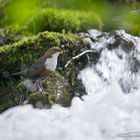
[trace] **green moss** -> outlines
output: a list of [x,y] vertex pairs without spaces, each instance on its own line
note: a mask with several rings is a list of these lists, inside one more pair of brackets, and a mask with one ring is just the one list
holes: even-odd
[[23,100],[25,99],[26,95],[24,92],[24,89],[23,88],[19,88],[15,87],[17,86],[14,82],[10,82],[5,86],[0,86],[0,113],[5,110],[11,107],[22,104]]
[[[70,106],[72,97],[71,88],[71,87],[67,79],[62,76],[62,75],[57,72],[53,73],[49,78],[50,79],[45,80],[43,84],[44,87],[46,87],[45,89],[50,96],[49,95],[50,100],[55,94],[55,103],[61,104],[61,105],[66,107]],[[48,101],[50,102],[51,101],[52,103],[52,100]]]
[[92,12],[75,11],[71,10],[56,9],[52,8],[48,8],[41,11],[43,12],[40,13],[31,20],[30,21],[28,24],[28,28],[30,32],[37,33],[41,31],[46,31],[44,30],[60,32],[64,31],[69,32],[75,32],[84,31],[91,28],[96,28],[101,29],[102,27],[102,22],[99,16],[96,14]]
[[56,103],[61,104],[61,105],[66,107],[70,106],[72,97],[71,96],[71,91],[70,93],[71,87],[68,82],[62,75],[57,72],[55,72],[43,82],[43,86],[45,91],[45,93],[37,93],[39,92],[33,93],[29,92],[27,93],[26,89],[24,87],[23,83],[23,79],[20,80],[22,81],[18,81],[16,82],[12,80],[12,82],[8,82],[6,85],[0,86],[0,113],[11,107],[19,105],[22,105],[26,102],[31,104],[35,107],[40,108],[49,108]]
[[19,33],[17,30],[14,30],[10,28],[6,27],[7,28],[1,28],[0,31],[0,46],[11,44],[21,39],[23,35],[22,33],[21,35],[21,29]]
[[28,102],[34,106],[35,107],[40,107],[38,108],[46,107],[50,107],[54,104],[56,99],[56,95],[54,94],[50,94],[44,93],[46,94],[40,93],[34,93],[30,94],[28,98]]
[[48,79],[43,82],[43,86],[45,91],[47,92],[43,93],[33,93],[29,95],[27,99],[29,103],[33,104],[36,107],[42,108],[45,107],[50,107],[56,103],[66,107],[70,106],[72,97],[72,95],[70,91],[71,89],[71,87],[66,79],[61,75],[57,72],[54,72]]
[[0,47],[0,76],[0,80],[3,80],[3,72],[7,72],[11,73],[16,72],[20,70],[21,66],[25,64],[28,65],[32,64],[32,63],[46,52],[49,47],[56,46],[60,46],[64,44],[65,44],[66,49],[68,47],[72,48],[71,47],[79,46],[83,43],[82,38],[72,34],[66,34],[51,32],[42,32],[44,33],[39,33],[38,35],[31,37],[25,38],[11,45],[8,45]]

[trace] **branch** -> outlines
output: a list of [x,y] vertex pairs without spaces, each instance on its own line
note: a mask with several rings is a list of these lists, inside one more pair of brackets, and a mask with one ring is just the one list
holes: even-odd
[[72,58],[71,60],[67,61],[66,65],[64,66],[65,68],[74,60],[79,58],[85,54],[91,52],[98,52],[94,50],[85,50],[85,51],[73,57]]

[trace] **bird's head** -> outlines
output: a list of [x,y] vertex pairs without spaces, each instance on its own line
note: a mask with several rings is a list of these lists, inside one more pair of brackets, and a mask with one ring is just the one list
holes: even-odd
[[49,52],[52,54],[54,54],[58,52],[61,53],[61,49],[58,47],[52,47],[48,49],[48,53]]
[[58,47],[52,47],[48,49],[46,53],[46,54],[48,57],[52,57],[53,55],[58,54],[58,55],[63,51]]

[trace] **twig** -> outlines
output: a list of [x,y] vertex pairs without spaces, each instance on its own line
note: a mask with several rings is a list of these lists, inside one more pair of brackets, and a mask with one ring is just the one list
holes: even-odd
[[64,66],[65,68],[74,60],[82,56],[87,53],[92,52],[97,52],[94,50],[85,50],[85,51],[73,57],[72,58],[71,60],[67,61],[66,65]]

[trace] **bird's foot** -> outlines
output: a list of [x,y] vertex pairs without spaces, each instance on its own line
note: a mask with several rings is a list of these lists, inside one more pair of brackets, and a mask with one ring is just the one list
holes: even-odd
[[36,84],[38,88],[38,92],[41,93],[46,93],[46,92],[43,87],[41,83],[40,82],[39,80]]

